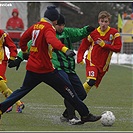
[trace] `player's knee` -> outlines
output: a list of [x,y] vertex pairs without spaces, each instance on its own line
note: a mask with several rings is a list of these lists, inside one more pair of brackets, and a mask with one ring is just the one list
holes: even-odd
[[96,81],[95,79],[89,79],[89,81],[87,82],[89,86],[93,87],[91,86],[95,85]]
[[86,91],[85,93],[85,89],[84,92],[81,93],[83,94],[78,97],[83,101],[87,96]]

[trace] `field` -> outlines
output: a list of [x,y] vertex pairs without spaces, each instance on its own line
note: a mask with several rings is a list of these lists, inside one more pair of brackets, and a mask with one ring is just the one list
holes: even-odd
[[[112,127],[105,127],[101,125],[100,121],[93,123],[86,123],[82,125],[70,125],[67,123],[60,123],[60,116],[64,110],[63,98],[54,90],[46,84],[42,83],[35,88],[21,100],[25,103],[25,108],[21,114],[16,113],[16,106],[14,105],[13,111],[9,113],[5,113],[2,117],[0,127],[0,131],[63,131],[92,131],[133,131],[133,91],[132,80],[133,82],[132,74],[133,70],[129,68],[124,67],[117,65],[111,65],[109,72],[105,76],[102,81],[98,89],[92,88],[87,97],[84,101],[90,110],[94,114],[101,114],[103,111],[108,110],[112,111],[115,114],[116,120]],[[8,80],[8,86],[13,90],[18,89],[21,85],[23,81],[25,74],[25,62],[23,62],[17,72],[14,68],[10,69],[8,67],[7,71],[6,76]],[[85,65],[77,65],[76,70],[83,83],[85,80]],[[1,93],[0,96],[0,101],[3,101],[5,99]],[[77,112],[77,116],[79,116],[78,114]]]

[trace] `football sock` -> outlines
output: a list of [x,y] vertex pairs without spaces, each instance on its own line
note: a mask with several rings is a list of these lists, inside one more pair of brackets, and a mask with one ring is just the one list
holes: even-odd
[[91,88],[91,85],[90,87],[86,81],[83,85],[84,88],[87,94],[90,90]]
[[[7,86],[4,80],[0,80],[0,91],[6,98],[12,94],[13,93]],[[17,100],[16,105],[20,106],[22,104],[21,101],[18,101]]]
[[12,92],[7,86],[4,80],[0,80],[0,92],[7,98]]

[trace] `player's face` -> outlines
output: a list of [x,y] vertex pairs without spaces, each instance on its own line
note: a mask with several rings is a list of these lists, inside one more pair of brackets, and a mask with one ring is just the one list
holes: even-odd
[[52,22],[53,26],[55,27],[57,23],[57,20],[53,21]]
[[61,25],[56,25],[55,28],[57,32],[62,33],[64,29],[65,25],[63,24],[59,24]]
[[16,17],[18,14],[15,12],[13,12],[13,16]]
[[108,27],[110,23],[109,24],[109,19],[107,18],[103,18],[105,19],[99,19],[99,23],[101,31],[103,31],[104,32]]

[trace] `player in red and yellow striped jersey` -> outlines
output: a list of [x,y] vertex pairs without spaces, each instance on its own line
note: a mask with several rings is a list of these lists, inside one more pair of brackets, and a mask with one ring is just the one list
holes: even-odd
[[120,35],[116,29],[109,26],[111,17],[110,13],[109,13],[106,11],[101,11],[98,16],[98,19],[99,27],[94,30],[87,38],[83,39],[81,44],[78,50],[77,59],[77,63],[81,63],[83,60],[85,51],[88,50],[88,55],[87,53],[85,61],[86,63],[86,73],[87,79],[85,83],[83,85],[87,93],[88,93],[92,86],[94,86],[98,87],[103,77],[107,71],[108,71],[111,58],[113,52],[120,52],[122,44]]
[[[7,63],[13,61],[15,58],[17,54],[17,50],[16,46],[11,39],[7,33],[6,33],[2,30],[0,30],[0,91],[6,98],[13,93],[12,92],[11,90],[10,90],[6,84],[7,81],[5,76],[7,65]],[[17,108],[16,112],[17,112],[21,113],[22,111],[21,107],[24,108],[24,104],[20,101],[18,101],[16,102]],[[8,48],[10,53],[10,56],[9,61],[5,51],[5,47],[7,47]],[[8,112],[12,111],[12,105],[11,108],[10,106],[6,112]]]

